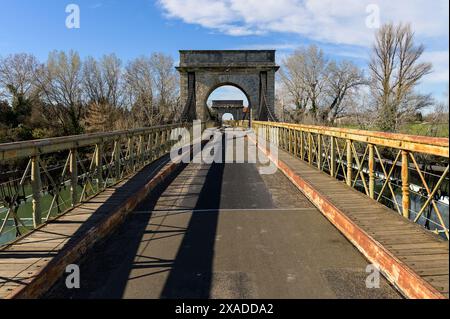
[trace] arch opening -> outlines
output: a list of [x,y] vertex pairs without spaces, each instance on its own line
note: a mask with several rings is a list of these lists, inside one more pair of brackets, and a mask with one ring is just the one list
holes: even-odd
[[234,118],[233,114],[229,113],[225,113],[224,115],[223,113],[222,119],[221,117],[222,122],[229,121],[233,121],[234,119]]
[[219,122],[230,120],[230,115],[233,120],[242,120],[247,119],[249,112],[250,102],[246,92],[237,86],[232,84],[223,84],[211,89],[211,92],[207,95],[206,104],[212,118]]

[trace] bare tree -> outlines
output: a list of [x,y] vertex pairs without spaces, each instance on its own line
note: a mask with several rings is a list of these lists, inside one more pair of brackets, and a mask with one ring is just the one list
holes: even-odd
[[106,86],[106,99],[110,105],[114,107],[118,107],[121,105],[122,91],[122,85],[121,81],[122,71],[122,61],[114,54],[104,56],[101,60],[103,75]]
[[50,54],[46,65],[41,68],[36,79],[44,104],[44,109],[54,121],[58,121],[65,134],[80,134],[83,130],[81,120],[83,115],[82,86],[82,71],[81,73],[82,64],[79,55],[72,50],[68,53],[55,51]]
[[396,131],[399,127],[401,120],[405,113],[418,111],[429,104],[428,97],[419,97],[413,93],[414,89],[423,77],[431,72],[432,66],[430,63],[420,63],[419,60],[425,49],[423,45],[415,45],[414,34],[409,25],[401,25],[396,26],[391,23],[381,27],[377,34],[372,56],[369,67],[371,72],[371,86],[378,112],[378,120],[380,129],[387,131]]
[[92,103],[101,103],[106,100],[106,83],[105,83],[100,64],[96,59],[90,56],[86,58],[84,62],[83,69],[83,89],[88,101]]
[[345,101],[346,109],[346,116],[339,118],[340,124],[345,124],[349,125],[354,126],[359,129],[368,130],[374,129],[374,120],[376,117],[371,106],[371,94],[369,89],[368,91],[366,86],[364,89],[359,90],[352,94],[350,98]]
[[150,58],[155,86],[155,101],[161,114],[166,121],[173,121],[175,117],[180,112],[176,112],[177,100],[179,94],[177,74],[175,70],[173,58],[161,53],[154,53]]
[[145,57],[140,57],[127,64],[124,76],[126,95],[126,102],[131,108],[132,116],[136,124],[140,126],[150,126],[159,122],[159,118],[157,113],[157,109],[153,103],[154,81],[152,71],[152,64],[149,58]]
[[320,107],[320,102],[323,97],[327,80],[327,76],[326,72],[328,61],[325,57],[323,51],[315,45],[312,45],[307,48],[298,50],[296,53],[299,57],[299,61],[302,62],[299,71],[301,81],[301,85],[305,91],[309,101],[309,106],[310,112],[315,118]]
[[324,88],[327,80],[325,71],[327,67],[328,62],[325,57],[323,51],[316,46],[313,45],[306,48],[301,48],[296,51],[284,61],[281,76],[282,81],[285,85],[296,107],[297,112],[302,113],[308,111],[315,118],[318,113],[319,105],[324,93]]
[[[121,60],[114,54],[106,55],[99,59],[88,57],[83,64],[76,52],[53,51],[49,55],[47,62],[41,65],[34,56],[25,54],[12,55],[0,60],[0,88],[2,124],[8,123],[8,127],[21,127],[26,124],[26,133],[30,136],[36,132],[36,136],[48,136],[78,134],[84,131],[101,131],[118,128],[122,129],[141,126],[150,126],[165,122],[177,121],[180,113],[176,111],[179,103],[179,92],[177,75],[172,57],[157,52],[149,57],[142,57],[129,62],[123,69]],[[18,110],[26,110],[26,112],[16,112]]]
[[178,103],[178,81],[174,66],[174,62],[172,58],[161,53],[155,53],[148,57],[141,57],[132,61],[127,65],[125,73],[125,81],[127,102],[131,107],[132,114],[136,122],[143,126],[149,126],[165,122],[173,122],[180,113],[175,111]]
[[32,115],[37,113],[36,108],[39,102],[36,95],[35,79],[39,63],[33,55],[25,54],[13,54],[4,59],[0,59],[0,95],[7,99],[11,107],[8,118],[8,126],[13,127],[24,125],[30,129],[34,117]]
[[346,109],[352,102],[351,100],[354,96],[356,92],[361,85],[367,84],[362,71],[354,64],[348,61],[343,61],[339,63],[333,61],[328,66],[326,72],[328,73],[326,89],[326,102],[322,110],[321,116],[323,122],[329,120],[332,124],[339,117],[345,114]]
[[360,86],[366,83],[363,73],[356,65],[349,61],[336,62],[328,60],[321,49],[313,45],[307,48],[303,48],[296,51],[283,62],[283,68],[280,74],[282,83],[290,98],[295,107],[296,118],[307,115],[315,122],[334,122],[336,118],[342,115],[345,109],[345,100],[349,98]]
[[117,58],[114,54],[104,56],[98,61],[91,57],[86,58],[83,67],[83,92],[86,96],[87,104],[87,110],[85,123],[87,131],[103,131],[108,125],[110,129],[117,127],[115,121],[120,119],[117,115],[119,113],[119,109],[123,104],[123,81],[122,77],[121,60]]
[[83,88],[90,102],[107,103],[114,107],[118,107],[121,105],[122,89],[122,61],[114,54],[103,56],[98,62],[92,57],[88,57],[85,61],[83,67]]
[[37,60],[33,55],[22,53],[8,56],[9,57],[0,60],[0,90],[2,90],[4,95],[12,98],[15,95],[26,97],[29,97],[33,92],[36,74],[39,64]]
[[294,54],[283,61],[284,67],[280,71],[280,76],[282,87],[282,95],[286,94],[286,99],[282,102],[291,102],[295,107],[296,113],[300,115],[305,114],[309,99],[304,81],[303,72],[302,72],[304,61],[303,63],[304,58],[303,54]]

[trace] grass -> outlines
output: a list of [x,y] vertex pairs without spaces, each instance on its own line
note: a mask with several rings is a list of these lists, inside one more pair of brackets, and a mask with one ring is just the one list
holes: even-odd
[[[399,132],[400,133],[411,135],[426,136],[438,137],[447,138],[449,137],[449,124],[447,123],[436,124],[424,122],[420,123],[411,123],[403,125]],[[337,126],[341,128],[354,129],[362,129],[356,124],[346,124],[344,125]],[[372,127],[371,131],[380,131],[376,127]]]
[[[414,135],[429,136],[440,137],[444,137],[449,138],[449,123],[435,124],[424,122],[422,123],[415,123],[407,124],[402,128],[401,133],[409,134]],[[435,134],[430,134],[433,130]]]

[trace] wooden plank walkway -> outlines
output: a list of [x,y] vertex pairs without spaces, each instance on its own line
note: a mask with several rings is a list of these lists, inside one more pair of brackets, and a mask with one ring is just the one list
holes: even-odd
[[[417,290],[416,283],[402,282],[405,270],[412,273],[405,276],[409,280],[416,275],[430,285],[443,297],[449,298],[449,243],[433,233],[427,231],[422,227],[402,217],[395,212],[354,189],[322,172],[303,161],[282,150],[278,150],[278,166],[321,211],[338,228],[344,226],[341,232],[361,250],[373,262],[377,262],[377,258],[383,263],[392,263],[392,269],[381,269],[388,272],[387,276],[397,286],[407,285]],[[367,241],[371,241],[375,248],[373,255],[367,248]],[[352,230],[352,225],[356,227]],[[401,267],[406,265],[405,269]]]
[[74,262],[83,256],[88,249],[111,232],[135,206],[138,202],[147,196],[150,190],[157,186],[159,182],[177,167],[165,157],[149,165],[136,174],[107,189],[89,201],[76,207],[72,210],[29,234],[10,245],[0,249],[0,299],[15,298],[37,298],[47,291],[64,273],[66,265]]

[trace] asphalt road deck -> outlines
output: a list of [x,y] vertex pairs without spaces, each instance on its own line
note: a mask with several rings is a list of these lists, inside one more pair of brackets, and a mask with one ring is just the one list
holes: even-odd
[[140,204],[114,234],[90,251],[80,263],[81,271],[81,288],[72,290],[66,288],[63,279],[47,294],[47,298],[267,298],[400,298],[398,292],[381,277],[380,289],[367,289],[366,284],[368,261],[341,234],[298,190],[280,171],[270,175],[260,175],[259,168],[263,165],[250,163],[202,164],[191,163],[182,166],[167,182]]

